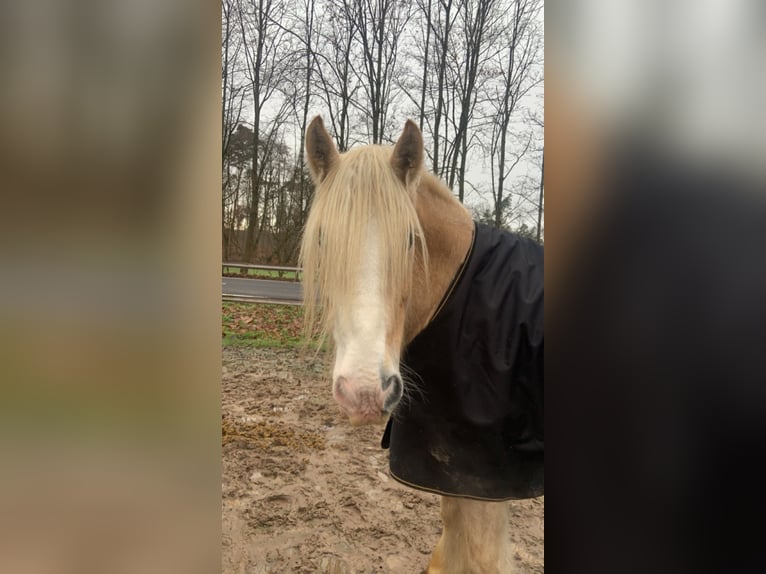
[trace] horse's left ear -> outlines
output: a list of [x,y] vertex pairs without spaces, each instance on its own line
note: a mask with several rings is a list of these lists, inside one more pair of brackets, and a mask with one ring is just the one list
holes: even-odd
[[419,174],[422,168],[423,164],[424,149],[422,135],[417,125],[411,120],[407,120],[403,131],[394,148],[391,160],[392,166],[399,179],[406,185],[410,184]]
[[328,133],[320,116],[316,116],[311,122],[307,129],[305,145],[309,170],[314,181],[317,185],[325,178],[330,170],[338,161],[339,155],[333,141]]

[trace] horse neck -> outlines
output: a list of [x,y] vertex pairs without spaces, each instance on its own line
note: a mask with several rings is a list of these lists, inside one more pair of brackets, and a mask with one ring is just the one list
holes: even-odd
[[471,245],[473,230],[473,223],[471,215],[454,197],[450,191],[433,175],[425,174],[422,178],[416,194],[416,209],[425,238],[428,252],[428,279],[423,271],[423,265],[416,265],[412,284],[413,288],[405,320],[404,343],[409,343],[430,321],[462,262],[465,258]]

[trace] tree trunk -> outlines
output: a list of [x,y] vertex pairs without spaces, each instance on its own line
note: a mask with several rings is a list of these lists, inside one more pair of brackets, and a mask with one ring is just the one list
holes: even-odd
[[424,124],[425,112],[425,101],[428,82],[427,84],[428,74],[428,63],[431,29],[431,14],[432,0],[428,0],[428,3],[426,15],[426,37],[424,49],[423,68],[423,78],[422,82],[419,119],[419,127],[422,133]]
[[537,219],[537,231],[536,238],[539,243],[541,240],[541,230],[543,210],[544,177],[544,148],[541,166],[541,170],[539,190],[539,197]]
[[439,146],[440,128],[444,105],[444,98],[445,80],[449,42],[449,37],[451,30],[452,23],[450,19],[451,15],[452,0],[448,0],[445,9],[444,29],[442,33],[440,49],[438,61],[439,66],[437,80],[437,104],[434,113],[433,172],[440,176],[442,175],[439,170]]

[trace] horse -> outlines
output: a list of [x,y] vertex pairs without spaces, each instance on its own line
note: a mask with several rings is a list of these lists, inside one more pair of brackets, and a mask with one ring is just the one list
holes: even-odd
[[[301,241],[299,261],[303,271],[305,324],[333,342],[332,396],[352,425],[387,424],[382,446],[390,448],[390,474],[402,484],[441,495],[442,532],[424,573],[429,574],[505,574],[514,570],[509,530],[509,500],[542,495],[542,247],[513,235],[479,225],[441,180],[424,168],[424,142],[418,126],[409,119],[394,146],[364,145],[339,154],[319,115],[312,120],[305,133],[305,155],[315,190]],[[507,308],[523,319],[504,320]]]

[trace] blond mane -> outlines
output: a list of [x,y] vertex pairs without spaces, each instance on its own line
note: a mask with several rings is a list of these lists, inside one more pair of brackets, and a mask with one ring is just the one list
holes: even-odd
[[414,266],[421,265],[425,273],[427,258],[426,244],[413,199],[418,181],[412,181],[410,191],[397,176],[391,165],[392,147],[369,145],[345,152],[317,187],[302,239],[299,263],[303,269],[305,324],[308,334],[319,333],[321,341],[331,329],[337,309],[351,300],[360,278],[357,271],[364,256],[365,236],[374,224],[381,241],[381,262],[385,296],[389,305],[397,304],[411,284]]

